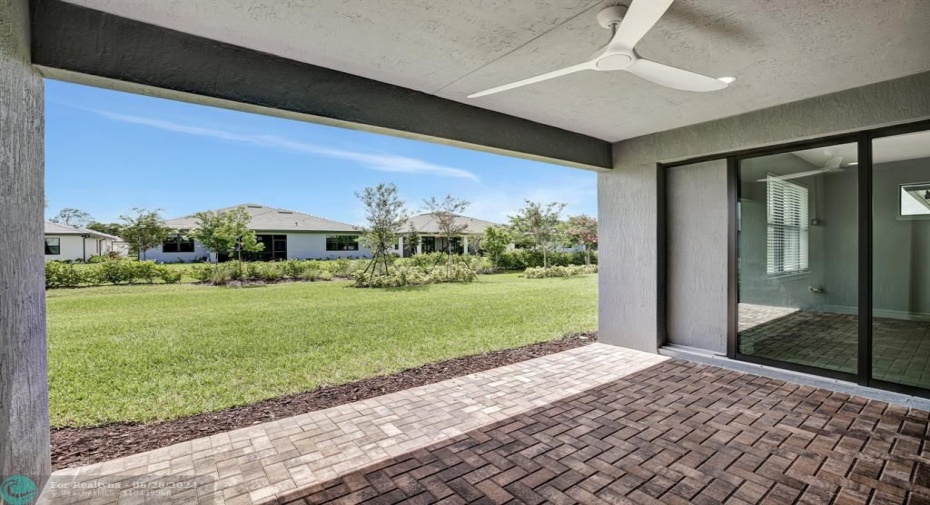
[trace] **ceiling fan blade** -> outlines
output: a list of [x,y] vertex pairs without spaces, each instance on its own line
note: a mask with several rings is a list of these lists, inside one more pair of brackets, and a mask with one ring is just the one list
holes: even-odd
[[468,98],[475,98],[501,92],[554,78],[570,74],[585,70],[593,70],[595,67],[591,60],[586,62],[543,74],[537,76],[496,87],[469,95]]
[[608,46],[608,51],[624,50],[631,51],[640,40],[658,21],[671,5],[674,0],[633,0],[613,38]]
[[835,156],[830,158],[827,162],[822,168],[832,170],[840,169],[844,157],[839,156]]
[[623,70],[625,70],[657,84],[671,88],[687,91],[702,92],[716,91],[728,87],[727,83],[714,78],[640,58]]
[[758,182],[766,182],[770,179],[786,180],[806,177],[823,173],[827,171],[826,169],[818,169],[814,170],[784,175],[771,175],[763,179],[759,179]]

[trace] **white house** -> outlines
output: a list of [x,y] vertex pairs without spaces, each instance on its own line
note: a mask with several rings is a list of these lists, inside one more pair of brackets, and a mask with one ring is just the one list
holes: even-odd
[[[425,213],[410,217],[399,239],[397,249],[401,257],[437,251],[446,251],[450,249],[454,252],[461,253],[466,251],[470,254],[476,254],[478,250],[478,241],[473,238],[483,234],[486,229],[493,226],[501,226],[497,223],[461,215],[455,216],[455,224],[466,226],[461,236],[450,240],[442,236],[439,224],[434,213]],[[415,229],[420,238],[420,242],[415,249],[405,244],[411,226]]]
[[[218,210],[225,211],[243,207],[251,218],[249,227],[255,231],[259,241],[265,245],[261,252],[247,254],[249,260],[315,259],[370,256],[371,252],[359,243],[361,232],[356,226],[294,211],[255,204],[242,204]],[[178,262],[190,262],[211,257],[211,253],[198,242],[184,236],[186,231],[196,228],[197,220],[192,215],[165,221],[166,225],[180,232],[161,245],[146,251],[143,258],[165,263]],[[219,261],[226,260],[225,255],[220,255]]]
[[118,249],[117,243],[121,243],[121,238],[96,231],[83,228],[77,228],[46,221],[44,227],[45,261],[86,260],[92,256],[105,254]]

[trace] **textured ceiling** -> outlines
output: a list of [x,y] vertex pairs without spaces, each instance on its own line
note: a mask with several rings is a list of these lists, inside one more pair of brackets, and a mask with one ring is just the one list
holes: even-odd
[[930,70],[930,0],[678,0],[636,48],[643,57],[716,77],[735,75],[739,80],[724,91],[694,94],[660,87],[623,72],[583,72],[504,93],[470,100],[465,95],[583,61],[607,41],[610,33],[596,24],[595,15],[604,2],[593,0],[139,0],[67,0],[73,3],[156,25],[382,81],[612,141],[693,124]]

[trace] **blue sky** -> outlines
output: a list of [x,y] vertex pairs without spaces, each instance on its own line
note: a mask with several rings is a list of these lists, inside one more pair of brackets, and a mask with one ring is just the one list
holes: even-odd
[[557,201],[567,203],[566,215],[584,213],[596,216],[596,176],[593,172],[389,136],[165,100],[48,80],[46,84],[46,193],[49,218],[66,206],[85,210],[100,222],[115,221],[134,207],[161,208],[167,218],[244,203],[254,203],[289,209],[360,225],[364,214],[354,193],[367,186],[393,181],[412,212],[421,211],[423,199],[449,194],[472,202],[467,215],[500,222],[520,206],[524,198],[544,202]]

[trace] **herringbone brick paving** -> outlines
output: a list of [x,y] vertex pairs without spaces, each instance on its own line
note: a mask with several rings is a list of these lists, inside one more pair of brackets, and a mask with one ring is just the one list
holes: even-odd
[[[603,344],[590,345],[461,377],[215,435],[101,463],[56,471],[39,502],[43,504],[102,503],[135,503],[140,497],[130,495],[140,476],[148,480],[198,482],[198,487],[158,498],[158,503],[213,503],[244,504],[273,502],[293,491],[315,485],[393,457],[404,454],[557,401],[666,361],[666,357]],[[92,496],[83,490],[98,484],[119,485],[102,496]]]
[[746,503],[875,504],[895,503],[930,504],[930,413],[885,403],[680,360],[670,360],[559,401],[408,453],[279,498],[279,502],[291,504],[342,503],[649,503],[742,504]]

